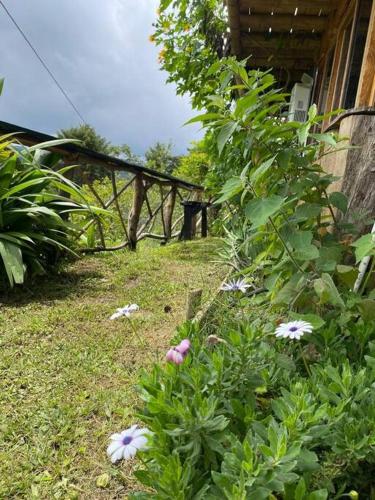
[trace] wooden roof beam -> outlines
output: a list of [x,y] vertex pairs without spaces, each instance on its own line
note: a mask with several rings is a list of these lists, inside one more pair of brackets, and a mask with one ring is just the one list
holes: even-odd
[[280,68],[300,70],[305,70],[307,71],[314,68],[314,59],[301,58],[297,59],[293,58],[288,59],[276,57],[272,58],[273,59],[258,57],[252,57],[248,59],[248,66],[252,68]]
[[307,16],[303,15],[294,16],[282,14],[273,15],[257,14],[252,15],[240,14],[240,25],[242,31],[247,31],[260,33],[269,31],[271,29],[272,32],[290,32],[291,28],[292,31],[315,32],[313,33],[323,32],[327,23],[326,18],[321,16]]
[[260,13],[264,12],[269,13],[273,11],[276,13],[294,13],[297,6],[300,13],[308,13],[314,15],[318,15],[321,10],[322,14],[326,15],[337,8],[337,0],[240,0],[240,13],[246,12],[250,9],[255,13]]
[[268,49],[273,51],[278,50],[289,49],[310,50],[319,51],[321,43],[321,38],[315,34],[309,33],[289,35],[290,33],[275,34],[263,33],[265,34],[255,33],[241,32],[241,46],[247,50],[248,47],[258,47],[262,49]]
[[267,48],[253,45],[249,44],[242,44],[243,52],[247,54],[247,56],[251,55],[256,58],[268,58],[273,60],[278,58],[283,59],[298,59],[304,58],[312,60],[316,60],[319,55],[319,50],[315,49],[297,48],[286,48],[278,49],[277,47],[271,48]]

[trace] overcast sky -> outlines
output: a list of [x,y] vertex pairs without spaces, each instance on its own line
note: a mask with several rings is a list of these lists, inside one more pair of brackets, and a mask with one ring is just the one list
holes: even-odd
[[[128,143],[136,154],[141,154],[158,140],[164,142],[173,141],[175,154],[184,153],[191,140],[199,139],[198,127],[189,126],[182,127],[183,123],[193,115],[188,98],[176,97],[174,85],[165,83],[167,74],[160,71],[157,59],[159,49],[148,41],[159,0],[2,0],[51,69],[87,121],[114,144]],[[3,94],[0,98],[0,119],[43,132],[53,134],[59,129],[79,124],[78,118],[0,6],[0,75],[6,78]]]

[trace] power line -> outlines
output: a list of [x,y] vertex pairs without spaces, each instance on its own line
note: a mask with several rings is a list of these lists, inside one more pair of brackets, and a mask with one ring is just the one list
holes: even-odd
[[83,123],[86,123],[86,121],[67,93],[49,68],[36,49],[32,44],[21,28],[18,24],[15,19],[4,4],[2,0],[0,0],[0,4],[19,32],[34,53],[37,58],[48,73],[65,98],[78,116]]

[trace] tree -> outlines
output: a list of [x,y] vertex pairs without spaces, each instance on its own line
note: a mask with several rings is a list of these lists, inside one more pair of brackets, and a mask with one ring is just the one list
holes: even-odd
[[66,129],[58,130],[57,136],[62,138],[77,139],[82,142],[82,146],[88,149],[105,154],[110,154],[111,146],[110,142],[99,134],[96,131],[92,125],[84,124],[79,126]]
[[[191,97],[193,106],[197,108],[204,107],[206,103],[204,96],[214,94],[213,89],[217,86],[217,82],[208,75],[206,69],[229,53],[229,45],[225,36],[227,25],[226,16],[222,0],[160,0],[159,15],[155,25],[155,31],[149,40],[160,46],[159,61],[163,70],[169,72],[168,82],[175,82],[178,94],[187,94]],[[207,88],[206,92],[202,91]]]
[[180,158],[179,166],[177,168],[174,172],[175,175],[193,183],[201,185],[204,183],[207,174],[209,170],[210,164],[209,157],[206,149],[205,140],[195,142],[194,141],[188,151],[187,155]]
[[155,145],[150,147],[145,153],[146,163],[148,167],[161,172],[169,174],[172,174],[177,167],[179,163],[180,157],[172,154],[172,143],[165,143],[157,142]]
[[[58,131],[57,136],[61,138],[76,139],[82,142],[79,145],[85,148],[111,156],[113,156],[136,163],[140,163],[140,158],[133,154],[130,147],[126,144],[119,146],[114,145],[109,141],[98,133],[92,125],[84,124],[79,126]],[[86,164],[77,171],[73,173],[73,180],[79,184],[82,184],[87,181],[91,183],[94,180],[103,178],[108,176],[108,170],[101,166]]]

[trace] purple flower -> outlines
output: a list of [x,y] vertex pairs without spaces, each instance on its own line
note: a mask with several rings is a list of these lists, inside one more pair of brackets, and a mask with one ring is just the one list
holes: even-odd
[[178,364],[176,365],[182,364],[183,361],[187,355],[189,350],[191,346],[189,339],[185,339],[180,342],[180,344],[176,346],[169,349],[166,355],[166,360],[173,363]]
[[247,288],[251,287],[251,285],[246,283],[247,282],[243,279],[239,279],[237,280],[233,280],[223,284],[220,289],[223,291],[241,291],[242,293],[246,293],[247,289]]
[[116,312],[111,315],[110,319],[112,320],[117,319],[123,316],[125,316],[129,318],[132,313],[138,311],[140,307],[136,304],[129,304],[131,305],[127,305],[122,308],[120,308],[116,309]]
[[305,321],[299,320],[288,322],[289,323],[283,323],[279,325],[275,332],[276,337],[288,338],[293,339],[299,340],[305,333],[311,333],[314,327],[309,323]]
[[152,434],[147,428],[140,428],[136,425],[133,425],[132,427],[119,433],[114,434],[110,437],[111,441],[107,449],[107,453],[113,463],[114,463],[122,459],[126,460],[134,457],[138,450],[142,450],[147,449],[148,436]]

